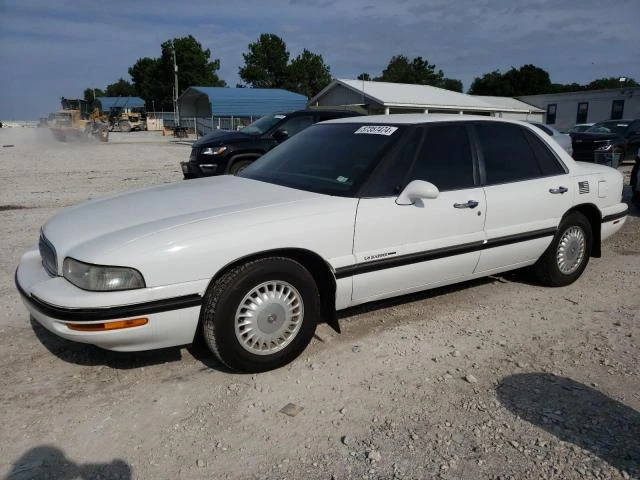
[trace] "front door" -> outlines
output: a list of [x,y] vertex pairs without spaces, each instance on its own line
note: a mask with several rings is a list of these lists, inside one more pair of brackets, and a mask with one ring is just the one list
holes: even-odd
[[[343,272],[353,277],[353,302],[359,303],[424,289],[429,287],[448,283],[471,275],[479,259],[479,248],[484,242],[485,199],[483,190],[478,184],[478,175],[471,152],[469,137],[466,125],[453,123],[420,126],[388,165],[388,170],[379,175],[380,183],[374,188],[377,198],[362,198],[358,204],[354,240],[354,254],[356,263]],[[397,193],[411,181],[417,179],[432,182],[440,191],[438,198],[419,200],[410,205],[397,205]]]

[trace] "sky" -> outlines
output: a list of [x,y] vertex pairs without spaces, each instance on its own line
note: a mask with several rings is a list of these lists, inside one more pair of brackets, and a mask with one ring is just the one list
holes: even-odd
[[129,80],[127,69],[142,57],[159,57],[161,42],[191,34],[222,63],[218,75],[233,87],[239,82],[238,69],[243,63],[242,55],[261,33],[274,33],[284,40],[293,59],[305,48],[322,55],[334,78],[355,78],[362,72],[379,75],[393,55],[421,56],[444,71],[445,76],[462,80],[466,92],[474,78],[495,70],[503,71],[526,64],[533,64],[546,70],[554,83],[586,83],[600,77],[625,76],[640,81],[640,0],[283,0],[279,1],[261,0],[222,1],[214,0],[111,0],[107,2],[87,0],[0,0],[0,120],[34,120],[60,108],[59,97],[79,98],[87,87],[103,88],[121,77]]

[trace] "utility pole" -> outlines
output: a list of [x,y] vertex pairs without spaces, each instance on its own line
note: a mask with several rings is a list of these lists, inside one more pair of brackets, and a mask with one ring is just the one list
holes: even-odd
[[174,118],[176,126],[180,126],[180,120],[178,102],[178,95],[179,91],[178,84],[178,69],[176,59],[175,45],[172,43],[173,56],[174,70]]

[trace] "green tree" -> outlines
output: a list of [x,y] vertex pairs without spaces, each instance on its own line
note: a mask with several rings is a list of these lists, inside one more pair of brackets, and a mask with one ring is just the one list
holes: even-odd
[[383,71],[381,76],[373,80],[379,81],[397,83],[403,83],[440,86],[444,78],[442,70],[435,71],[435,65],[428,62],[421,57],[417,57],[410,61],[405,55],[397,55],[392,57],[387,66]]
[[248,52],[243,55],[245,65],[239,68],[239,76],[245,83],[255,88],[285,88],[288,80],[288,70],[289,52],[287,51],[285,42],[278,36],[274,34],[261,34],[258,40],[248,45]]
[[174,69],[173,64],[173,51],[175,47],[176,60],[178,71],[178,80],[180,92],[194,85],[209,86],[226,86],[226,83],[216,75],[221,65],[218,59],[210,61],[211,51],[207,49],[203,49],[201,44],[192,35],[167,41],[161,44],[161,56],[157,58],[151,58],[147,57],[139,59],[129,70],[137,95],[141,96],[149,104],[155,102],[156,108],[171,110],[173,103]]
[[513,96],[532,95],[553,92],[553,87],[548,72],[531,64],[526,64],[517,69],[513,67],[503,74],[498,70],[485,74],[481,77],[476,77],[472,83],[468,93],[478,95]]
[[359,75],[358,75],[357,79],[363,81],[370,81],[371,79],[370,74],[365,72],[364,72]]
[[127,81],[121,78],[119,80],[107,86],[105,92],[105,96],[112,97],[121,97],[136,96],[136,91],[134,85]]
[[584,87],[586,90],[607,89],[614,89],[624,87],[636,87],[640,86],[633,78],[625,78],[625,81],[621,82],[620,79],[622,77],[609,77],[607,78],[603,78],[597,79],[592,81]]
[[315,54],[304,48],[302,53],[295,58],[288,67],[287,72],[287,80],[285,86],[287,89],[304,95],[308,98],[312,97],[328,85],[331,81],[330,68],[325,64],[321,55]]
[[444,78],[439,86],[441,88],[453,91],[462,93],[463,91],[463,86],[462,81],[455,79],[448,78]]
[[86,102],[90,105],[93,106],[94,102],[95,99],[99,97],[105,96],[105,95],[104,91],[98,88],[86,88],[83,93],[83,97]]

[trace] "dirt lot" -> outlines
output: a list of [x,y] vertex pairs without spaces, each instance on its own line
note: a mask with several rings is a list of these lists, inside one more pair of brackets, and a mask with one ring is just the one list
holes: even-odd
[[[0,474],[9,478],[270,479],[507,479],[640,478],[640,217],[635,207],[622,231],[604,245],[602,258],[592,260],[580,281],[562,289],[548,289],[531,283],[521,274],[509,274],[355,309],[341,314],[342,335],[321,324],[314,341],[300,359],[283,369],[259,375],[230,374],[205,352],[188,347],[133,354],[118,354],[64,341],[30,321],[13,284],[13,274],[22,253],[36,244],[41,224],[64,207],[102,194],[181,180],[178,162],[189,154],[187,145],[173,145],[150,133],[114,134],[108,144],[56,144],[43,129],[0,129],[0,147],[0,274]],[[304,408],[294,417],[279,412],[288,402]],[[135,134],[144,144],[130,141]]]

